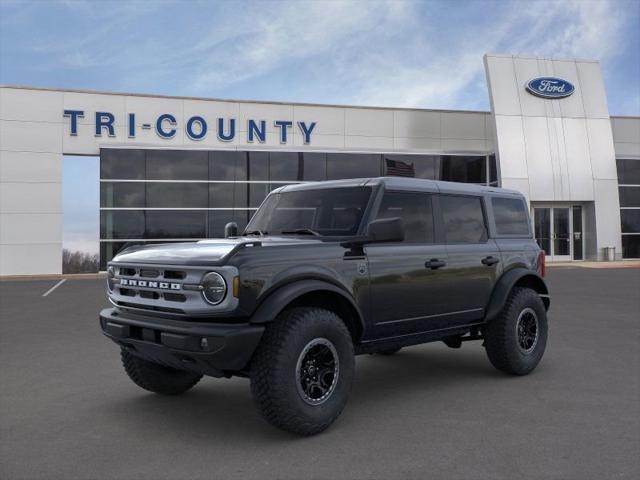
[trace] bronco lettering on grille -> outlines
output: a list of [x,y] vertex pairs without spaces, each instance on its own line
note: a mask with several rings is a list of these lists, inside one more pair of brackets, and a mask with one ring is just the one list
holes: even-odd
[[142,280],[121,278],[119,282],[121,286],[136,287],[153,288],[175,290],[181,290],[181,284],[177,283],[162,282]]

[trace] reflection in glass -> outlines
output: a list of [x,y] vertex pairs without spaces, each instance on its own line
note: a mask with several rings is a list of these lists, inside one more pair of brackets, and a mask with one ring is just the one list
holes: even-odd
[[146,156],[147,160],[146,165],[146,179],[169,180],[205,180],[209,177],[208,166],[208,153],[204,151],[152,150],[146,150]]
[[302,181],[320,181],[327,180],[326,153],[309,152],[302,153],[303,159]]
[[145,165],[145,151],[134,149],[116,149],[104,148],[100,150],[100,179],[145,179],[146,172]]
[[103,208],[143,208],[145,205],[145,183],[137,182],[117,183],[119,182],[101,182],[100,187],[100,206]]
[[572,207],[573,227],[573,260],[583,260],[583,243],[582,212],[582,207],[577,205]]
[[434,228],[431,201],[431,196],[427,194],[388,192],[385,193],[376,218],[391,218],[398,217],[402,219],[405,232],[405,243],[434,243]]
[[554,239],[553,243],[554,251],[554,256],[566,255],[570,255],[570,237],[569,214],[569,208],[554,208],[553,211]]
[[640,258],[640,235],[622,235],[622,252],[623,258]]
[[640,207],[640,186],[631,186],[627,187],[619,187],[619,191],[620,207]]
[[144,238],[145,226],[145,220],[144,211],[118,210],[102,210],[100,213],[100,239],[139,239]]
[[377,154],[334,153],[327,153],[327,177],[329,180],[354,178],[379,177],[381,170],[381,155]]
[[640,159],[616,159],[617,166],[618,180],[618,184],[640,185]]
[[269,184],[263,183],[256,184],[249,184],[249,207],[253,208],[257,208],[262,203],[269,192],[270,188]]
[[236,206],[234,196],[234,186],[237,184],[231,183],[211,183],[209,186],[209,208],[228,208]]
[[631,210],[621,210],[621,214],[622,230],[623,233],[640,233],[640,209],[633,209]]
[[209,154],[209,179],[212,180],[238,181],[247,180],[247,153],[234,151],[211,151]]
[[483,184],[487,184],[486,160],[486,156],[453,156],[445,155],[441,157],[441,172],[440,179],[447,181]]
[[497,165],[496,158],[495,154],[493,154],[489,156],[489,185],[496,186],[498,186]]
[[268,152],[249,152],[248,155],[249,160],[248,167],[248,179],[255,181],[265,181],[269,180],[269,156]]
[[298,230],[310,229],[322,235],[333,236],[351,236],[357,233],[363,213],[367,205],[372,189],[368,187],[345,187],[314,190],[285,191],[271,195],[256,213],[247,227],[247,231],[259,231],[276,234]]
[[204,183],[167,183],[163,182],[159,183],[154,182],[150,182],[146,184],[147,207],[154,208],[207,208],[208,204],[208,184]]
[[529,235],[529,229],[528,218],[526,212],[525,204],[520,198],[503,198],[493,197],[491,200],[492,203],[497,233],[501,235]]
[[145,238],[206,238],[207,231],[207,211],[192,211],[184,210],[180,211],[160,210],[148,210],[146,213],[146,234]]
[[547,255],[551,255],[550,242],[550,231],[551,227],[550,218],[550,208],[534,208],[534,232],[536,241],[542,250],[544,250]]
[[487,241],[487,234],[481,202],[481,198],[452,195],[441,195],[440,202],[442,213],[442,218],[444,223],[445,237],[447,243],[482,243]]
[[269,179],[277,181],[297,181],[302,179],[302,154],[291,152],[269,152]]

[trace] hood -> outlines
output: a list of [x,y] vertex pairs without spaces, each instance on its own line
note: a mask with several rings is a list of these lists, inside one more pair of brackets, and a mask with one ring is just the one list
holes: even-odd
[[238,251],[245,248],[265,248],[270,246],[299,245],[306,245],[322,243],[322,240],[314,238],[286,237],[256,237],[242,237],[204,240],[196,242],[147,245],[136,245],[123,250],[112,259],[113,262],[126,263],[164,264],[181,265],[197,265],[220,264],[224,263]]

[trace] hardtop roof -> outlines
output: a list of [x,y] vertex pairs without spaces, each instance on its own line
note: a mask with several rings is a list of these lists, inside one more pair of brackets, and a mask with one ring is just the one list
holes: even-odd
[[286,185],[273,191],[276,192],[283,192],[331,188],[350,187],[377,186],[381,184],[390,189],[398,189],[430,192],[472,194],[482,194],[491,193],[504,195],[504,194],[522,197],[522,193],[515,190],[506,189],[498,187],[464,183],[402,177],[372,177],[370,178],[362,178],[311,182],[296,184]]

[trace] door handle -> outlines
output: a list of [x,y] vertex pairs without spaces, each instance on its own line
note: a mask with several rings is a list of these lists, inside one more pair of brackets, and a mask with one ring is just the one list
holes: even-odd
[[430,259],[429,261],[425,262],[425,267],[434,270],[445,266],[447,262],[437,259]]
[[491,256],[487,256],[481,260],[481,263],[487,266],[491,266],[496,264],[500,261],[498,258]]

